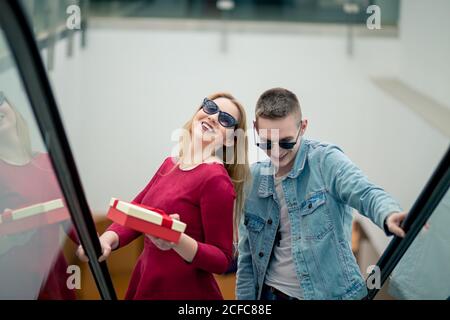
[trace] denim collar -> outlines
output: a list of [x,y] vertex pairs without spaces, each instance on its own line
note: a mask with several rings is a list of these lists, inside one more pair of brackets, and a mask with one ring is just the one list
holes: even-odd
[[[259,197],[265,198],[274,194],[274,180],[273,176],[274,172],[274,168],[271,161],[262,163],[260,169],[260,173],[261,178],[259,187],[258,192]],[[297,153],[293,167],[289,173],[288,172],[287,178],[294,179],[298,177],[303,170],[305,165],[307,153],[309,148],[308,141],[309,140],[303,139],[301,141],[301,145]]]

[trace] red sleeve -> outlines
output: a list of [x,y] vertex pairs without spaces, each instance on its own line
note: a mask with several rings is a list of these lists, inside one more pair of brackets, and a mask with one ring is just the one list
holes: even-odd
[[214,176],[206,181],[202,189],[200,204],[201,215],[205,242],[198,242],[198,249],[194,258],[191,264],[196,267],[212,273],[221,274],[227,270],[232,260],[233,224],[233,216],[235,193],[233,186],[228,176],[226,174]]
[[[129,228],[116,223],[112,223],[107,229],[106,231],[113,231],[118,235],[119,239],[119,244],[116,250],[128,244],[140,236],[142,233],[138,231]],[[171,158],[166,158],[166,159],[157,171],[145,188],[133,199],[132,203],[141,204],[142,200],[151,187],[159,176],[159,174],[168,161],[171,161]]]

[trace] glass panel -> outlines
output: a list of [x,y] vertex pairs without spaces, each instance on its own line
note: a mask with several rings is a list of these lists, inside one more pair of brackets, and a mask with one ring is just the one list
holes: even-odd
[[27,96],[12,58],[2,30],[0,29],[0,87],[0,299],[76,299],[80,274],[74,252],[76,248],[77,236],[72,224],[67,206],[35,119]]
[[[346,1],[336,0],[256,0],[236,1],[224,0],[220,1],[190,0],[174,0],[170,1],[164,0],[147,1],[143,0],[114,0],[91,0],[91,15],[96,16],[147,17],[170,18],[216,19],[226,13],[226,17],[233,20],[273,21],[309,22],[332,23],[365,23],[368,16],[366,10],[369,5],[378,5],[382,11],[382,23],[386,25],[397,25],[399,14],[399,0],[379,0],[375,1],[361,0]],[[231,2],[231,9],[222,11],[219,7],[230,8]]]
[[397,299],[419,300],[430,299],[437,300],[450,299],[450,193],[450,189],[448,191],[434,211],[427,224],[417,236],[400,261],[392,273],[389,280],[386,284],[389,295]]
[[60,0],[56,1],[42,0],[37,1],[35,0],[21,0],[23,7],[29,18],[37,39],[41,39],[43,37],[48,36],[48,33],[56,33],[59,31],[63,30],[66,23],[67,16],[66,10],[71,5],[80,5],[80,0]]

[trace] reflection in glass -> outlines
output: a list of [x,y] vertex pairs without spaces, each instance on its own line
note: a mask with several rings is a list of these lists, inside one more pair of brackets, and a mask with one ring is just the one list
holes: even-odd
[[441,300],[450,298],[450,192],[449,189],[433,213],[428,222],[427,226],[423,228],[400,261],[392,273],[389,286],[389,294],[398,299],[412,299],[416,300],[425,299],[430,299]]
[[61,249],[62,242],[61,227],[76,242],[76,237],[70,223],[70,217],[50,161],[48,154],[32,150],[28,127],[23,117],[1,90],[0,93],[0,275],[0,299],[75,299],[75,292],[67,287],[67,263]]

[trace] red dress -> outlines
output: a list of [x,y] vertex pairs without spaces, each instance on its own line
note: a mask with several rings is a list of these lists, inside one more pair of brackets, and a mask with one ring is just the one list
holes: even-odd
[[[11,299],[76,299],[75,292],[67,288],[66,282],[68,277],[67,270],[67,263],[61,250],[62,242],[60,223],[12,235],[0,235],[0,298]],[[47,154],[38,154],[29,164],[22,166],[10,165],[0,159],[0,215],[7,208],[12,210],[42,202],[53,200],[59,198],[64,199],[60,189],[49,158]],[[66,228],[71,227],[69,220]]]
[[[225,168],[220,164],[202,164],[189,171],[183,171],[177,165],[174,169],[174,159],[168,157],[145,188],[133,201],[164,210],[168,214],[179,213],[181,221],[185,222],[187,226],[185,233],[198,241],[198,250],[192,262],[188,263],[173,250],[163,251],[158,249],[146,236],[143,250],[133,272],[125,299],[154,299],[159,300],[196,299],[203,300],[212,299],[216,300],[223,299],[219,288],[212,273],[220,274],[225,272],[232,260],[233,224],[233,212],[235,193],[231,180]],[[119,247],[124,246],[138,237],[141,233],[114,223],[107,229],[116,232],[119,236]]]

